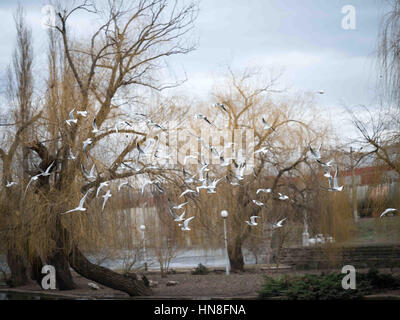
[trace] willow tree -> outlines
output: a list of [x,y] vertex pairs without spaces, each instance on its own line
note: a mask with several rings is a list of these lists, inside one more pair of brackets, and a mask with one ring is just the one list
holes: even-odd
[[[157,79],[157,74],[163,66],[164,59],[172,55],[186,54],[195,48],[184,37],[192,28],[197,10],[195,3],[184,4],[179,1],[153,0],[128,1],[109,1],[100,11],[92,1],[83,1],[80,5],[70,8],[58,7],[56,23],[50,32],[49,76],[46,100],[42,108],[44,114],[35,116],[15,133],[15,140],[30,150],[33,160],[39,163],[29,169],[31,177],[42,173],[48,169],[48,173],[28,182],[18,181],[22,188],[7,188],[7,193],[13,193],[18,204],[17,208],[7,208],[6,213],[14,217],[23,217],[24,231],[18,233],[19,243],[26,253],[34,279],[40,282],[43,264],[51,264],[56,268],[57,284],[60,290],[76,288],[70,272],[70,267],[83,276],[106,286],[126,292],[130,295],[145,295],[151,292],[137,276],[125,277],[106,268],[91,263],[79,248],[79,241],[92,226],[93,219],[102,219],[102,212],[94,211],[96,199],[96,188],[103,182],[110,182],[151,173],[155,175],[162,172],[163,168],[151,168],[138,157],[138,146],[146,144],[150,138],[154,140],[165,131],[153,126],[154,122],[147,117],[135,115],[132,103],[143,92],[142,88],[161,90],[167,86]],[[70,18],[82,11],[101,22],[96,30],[86,39],[72,39],[70,29]],[[12,176],[11,160],[6,151],[1,150],[3,165],[3,188]],[[75,213],[62,215],[66,211],[77,205],[82,197],[89,192],[86,203],[88,210],[85,215]],[[20,138],[24,128],[36,121],[30,139],[22,142]],[[95,166],[95,178],[89,178],[82,170],[82,166],[87,168]],[[67,123],[71,110],[75,120]],[[95,119],[98,131],[94,130],[92,124]],[[84,141],[90,142],[84,150]],[[16,271],[10,263],[12,273]],[[15,148],[12,142],[10,149]]]
[[[302,202],[296,197],[304,191],[290,188],[290,182],[298,178],[301,166],[307,159],[310,144],[315,142],[324,135],[323,129],[313,130],[312,124],[318,115],[305,112],[310,104],[304,97],[300,99],[274,101],[271,95],[278,78],[267,79],[259,70],[247,69],[239,74],[230,70],[222,85],[216,87],[213,97],[214,103],[213,107],[205,106],[201,113],[206,119],[198,116],[186,136],[194,137],[192,152],[200,151],[201,161],[193,160],[192,164],[185,167],[187,177],[192,175],[207,162],[209,171],[204,173],[210,181],[219,180],[215,195],[198,188],[198,194],[188,193],[185,197],[192,205],[187,209],[187,214],[196,216],[192,232],[206,241],[220,243],[222,231],[220,211],[226,209],[230,214],[228,218],[228,251],[232,271],[243,270],[244,264],[242,246],[253,230],[245,222],[252,215],[260,215],[260,227],[264,228],[267,241],[271,241],[274,223],[287,216],[290,221],[297,217],[289,217]],[[197,189],[188,178],[178,184],[182,193],[187,188]],[[271,188],[270,194],[256,194],[258,188]],[[291,200],[285,201],[279,199],[279,192],[288,194]],[[254,199],[262,201],[264,206],[255,206]],[[222,162],[230,163],[222,166]],[[269,128],[265,123],[271,124]]]

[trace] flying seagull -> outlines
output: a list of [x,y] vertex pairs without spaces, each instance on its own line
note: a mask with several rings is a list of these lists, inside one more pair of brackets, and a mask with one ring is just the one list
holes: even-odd
[[325,168],[332,167],[333,161],[334,160],[331,160],[325,163],[320,160],[317,160],[317,162],[323,167],[327,167]]
[[30,181],[29,182],[26,187],[24,194],[24,198],[25,196],[30,184],[31,184],[32,180],[33,181],[39,180],[38,179],[40,175],[41,177],[42,173],[40,173],[36,175],[31,177]]
[[223,111],[228,112],[224,105],[224,104],[218,102],[214,105],[217,107],[221,108]]
[[195,193],[197,192],[191,189],[187,189],[183,192],[182,193],[179,197],[181,197],[189,193]]
[[381,218],[388,213],[391,212],[397,211],[397,209],[393,208],[388,208],[383,212],[382,213],[380,216],[380,218]]
[[228,182],[229,183],[233,186],[239,186],[240,185],[237,181],[233,181],[227,176],[225,176],[225,177]]
[[321,160],[321,156],[320,151],[322,146],[322,142],[317,150],[314,150],[310,145],[309,149],[312,155],[316,161]]
[[136,143],[137,150],[139,151],[139,154],[144,154],[145,153],[141,147],[140,147],[139,143]]
[[184,202],[184,203],[177,205],[173,206],[173,209],[178,210],[183,208],[188,202]]
[[196,175],[196,174],[192,176],[187,173],[186,172],[184,168],[183,169],[184,181],[189,184],[189,183],[193,183],[194,182],[194,178]]
[[279,197],[279,200],[285,201],[283,200],[287,200],[290,198],[286,195],[284,195],[280,193],[278,193]]
[[126,186],[131,187],[132,187],[126,180],[124,183],[123,181],[120,185],[119,183],[118,189],[118,193],[120,191],[122,187],[126,185]]
[[77,123],[77,119],[74,119],[74,115],[75,107],[69,114],[69,119],[67,120],[66,121],[69,126],[71,126],[71,122],[72,123],[76,124]]
[[245,221],[248,225],[253,226],[255,226],[259,224],[254,220],[257,218],[259,218],[259,216],[251,216],[250,219],[250,221]]
[[205,116],[201,114],[196,114],[195,117],[195,119],[201,119],[207,122],[208,124],[213,125],[206,116]]
[[328,178],[329,182],[329,186],[328,190],[330,191],[339,192],[343,190],[343,186],[338,187],[337,175],[338,171],[338,167],[337,166],[333,179],[333,187],[331,187],[332,178]]
[[97,133],[99,132],[96,122],[96,118],[94,118],[92,122],[92,126],[93,128],[92,133]]
[[54,160],[47,168],[41,175],[44,176],[50,176],[51,172],[50,174],[50,170],[54,163]]
[[90,189],[89,189],[81,200],[79,204],[79,206],[74,209],[67,211],[63,213],[60,214],[65,214],[76,211],[86,211],[86,208],[83,207],[85,201],[87,196],[90,191]]
[[112,195],[110,191],[111,190],[107,190],[106,194],[102,196],[104,199],[102,207],[102,212],[104,209],[105,205],[107,201]]
[[83,150],[85,153],[87,158],[88,158],[87,149],[88,145],[92,144],[92,140],[93,139],[90,138],[86,139],[83,143]]
[[283,223],[287,218],[283,218],[285,219],[280,220],[274,224],[273,224],[272,228],[274,229],[279,228],[283,226],[282,222]]
[[262,153],[265,154],[269,152],[268,148],[267,147],[263,147],[259,149],[254,152],[254,154]]
[[188,217],[185,221],[184,219],[183,225],[181,224],[178,225],[181,226],[181,230],[186,231],[192,230],[188,227],[189,222],[196,217],[193,216],[189,218]]
[[6,183],[6,187],[8,188],[12,187],[12,186],[17,184],[17,182],[15,182],[11,181],[11,182],[7,180]]
[[186,209],[181,215],[178,215],[175,213],[169,208],[169,210],[174,219],[174,221],[179,222],[186,220],[184,218],[184,217],[186,213]]
[[275,131],[275,129],[267,123],[263,117],[262,118],[262,122],[264,126],[263,129],[265,130],[272,129],[270,130]]
[[87,111],[77,111],[77,114],[82,116],[83,117],[87,117]]
[[81,167],[82,171],[88,180],[89,179],[95,178],[94,171],[95,167],[94,163],[90,171],[90,173],[88,172],[82,163],[81,162]]
[[101,182],[99,186],[96,193],[96,197],[98,197],[99,194],[101,189],[106,186],[108,186],[108,182]]
[[252,202],[258,206],[262,206],[265,204],[261,202],[256,200],[252,200]]
[[184,157],[184,165],[186,165],[188,159],[192,158],[193,159],[198,160],[198,157],[197,157],[193,155],[188,155]]
[[68,159],[73,160],[77,159],[76,158],[76,157],[72,152],[72,148],[70,148],[69,153]]
[[269,188],[267,189],[258,189],[256,192],[257,196],[260,192],[271,193],[272,190]]

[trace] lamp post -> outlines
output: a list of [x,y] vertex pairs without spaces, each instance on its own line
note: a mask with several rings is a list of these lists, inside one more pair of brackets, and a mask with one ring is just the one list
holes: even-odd
[[140,225],[140,229],[143,233],[143,243],[144,259],[145,260],[144,265],[145,271],[149,270],[148,269],[147,262],[147,257],[145,241],[145,229],[146,229],[145,225],[141,224],[143,225]]
[[226,224],[226,218],[228,217],[228,213],[226,210],[222,210],[221,213],[222,218],[223,216],[224,222],[224,236],[226,255],[226,275],[229,275],[230,271],[230,265],[228,251],[227,233]]
[[304,228],[302,236],[302,242],[303,246],[309,246],[309,235],[308,230],[307,213],[305,209],[304,212],[304,217],[303,215],[304,223]]

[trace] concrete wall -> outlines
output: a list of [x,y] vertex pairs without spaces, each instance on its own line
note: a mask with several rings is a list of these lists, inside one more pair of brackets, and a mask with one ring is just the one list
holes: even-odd
[[392,245],[379,245],[357,246],[340,247],[324,245],[313,247],[283,248],[280,253],[276,251],[274,258],[275,262],[279,261],[279,263],[292,266],[297,269],[314,269],[334,267],[341,267],[348,264],[359,268],[382,267],[390,268],[391,267],[400,267],[400,244]]

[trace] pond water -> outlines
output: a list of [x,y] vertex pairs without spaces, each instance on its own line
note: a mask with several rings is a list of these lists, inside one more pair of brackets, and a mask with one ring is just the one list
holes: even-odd
[[52,297],[34,294],[23,293],[9,292],[0,292],[0,300],[63,300],[63,298],[59,297]]

